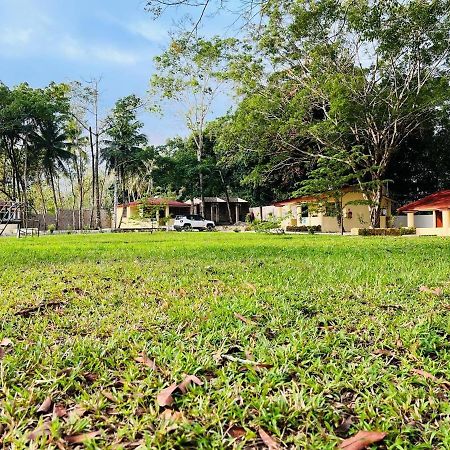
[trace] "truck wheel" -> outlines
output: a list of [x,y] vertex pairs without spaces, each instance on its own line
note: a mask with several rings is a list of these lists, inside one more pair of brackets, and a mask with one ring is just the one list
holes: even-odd
[[191,231],[192,227],[190,224],[186,224],[183,226],[183,230],[186,231]]
[[210,224],[208,224],[206,228],[208,232],[209,231],[210,232],[214,230],[214,226]]

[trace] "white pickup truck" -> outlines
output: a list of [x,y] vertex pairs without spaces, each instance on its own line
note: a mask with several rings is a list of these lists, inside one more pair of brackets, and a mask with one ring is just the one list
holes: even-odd
[[205,230],[212,231],[215,227],[215,222],[205,219],[199,215],[187,215],[185,216],[176,216],[173,227],[177,231],[183,231],[197,230],[201,231]]

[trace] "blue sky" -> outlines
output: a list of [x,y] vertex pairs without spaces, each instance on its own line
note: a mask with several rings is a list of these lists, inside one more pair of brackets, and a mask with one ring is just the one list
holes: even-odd
[[[118,98],[133,93],[145,97],[153,67],[152,58],[162,52],[169,41],[168,32],[186,11],[173,11],[154,21],[152,15],[144,10],[145,0],[0,0],[0,80],[10,86],[26,81],[34,87],[44,86],[52,81],[61,82],[102,77],[102,94],[104,111],[108,110]],[[167,137],[186,134],[182,121],[173,109],[162,118],[145,113],[141,118],[145,123],[145,130],[153,144],[163,143]],[[219,33],[225,25],[225,18],[216,18],[207,27]],[[222,113],[226,106],[222,102],[217,113]]]

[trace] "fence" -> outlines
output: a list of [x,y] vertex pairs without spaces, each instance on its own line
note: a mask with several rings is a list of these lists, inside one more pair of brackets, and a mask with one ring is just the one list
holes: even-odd
[[[73,230],[86,229],[90,228],[92,211],[91,209],[83,209],[82,212],[81,225],[79,218],[79,211],[77,210],[64,209],[59,211],[59,230]],[[50,225],[56,225],[56,218],[54,214],[38,214],[30,216],[30,220],[38,220],[40,230],[43,231],[47,230]],[[101,228],[111,228],[111,213],[107,210],[101,210]]]

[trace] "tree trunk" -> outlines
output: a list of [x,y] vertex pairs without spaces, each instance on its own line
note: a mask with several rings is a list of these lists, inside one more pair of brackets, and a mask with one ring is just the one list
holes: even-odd
[[55,228],[58,229],[59,227],[59,210],[57,200],[57,196],[53,172],[52,170],[49,171],[49,175],[51,186],[55,210]]
[[117,166],[114,171],[114,209],[113,228],[117,230],[117,222],[118,202],[118,171]]
[[100,193],[99,170],[99,156],[100,158],[99,149],[99,143],[98,124],[96,119],[95,152],[95,158],[96,156],[95,163],[96,178],[95,201],[96,216],[95,225],[95,229],[101,229],[101,208]]
[[44,232],[47,228],[46,225],[46,221],[47,211],[45,199],[42,187],[41,179],[39,175],[38,182],[38,186],[41,198],[42,204],[43,224]]
[[232,215],[231,211],[229,193],[229,189],[225,182],[225,181],[222,170],[219,169],[219,172],[224,190],[225,192],[227,209],[229,221],[230,224],[232,224]]
[[371,228],[380,228],[381,203],[383,195],[383,189],[381,185],[380,185],[370,192],[370,202],[369,206],[370,216]]
[[197,160],[199,164],[199,180],[200,202],[201,200],[200,207],[200,214],[203,218],[204,216],[204,207],[205,203],[204,198],[204,180],[202,170],[200,166],[201,164],[203,153],[203,133],[201,130],[198,136],[197,153]]
[[89,138],[91,158],[92,181],[92,200],[91,204],[90,223],[90,227],[93,228],[94,222],[95,197],[96,191],[96,182],[95,159],[95,155],[93,137],[92,127],[89,127]]

